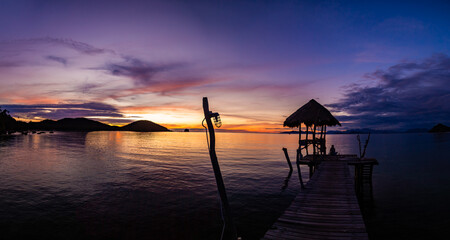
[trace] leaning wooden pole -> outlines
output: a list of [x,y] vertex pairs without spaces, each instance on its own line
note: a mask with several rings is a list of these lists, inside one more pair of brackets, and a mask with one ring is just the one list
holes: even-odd
[[206,120],[209,133],[210,143],[209,148],[209,152],[211,161],[215,176],[216,182],[222,205],[224,214],[225,227],[225,231],[224,235],[225,239],[231,239],[235,240],[239,238],[237,238],[237,233],[236,228],[233,222],[231,208],[229,204],[224,183],[220,169],[215,149],[215,134],[213,125],[211,119],[213,113],[209,110],[209,106],[207,97],[203,97],[203,107],[205,119]]
[[294,171],[293,170],[292,165],[290,160],[289,155],[287,151],[287,148],[282,148],[283,151],[288,164],[290,169],[290,172]]

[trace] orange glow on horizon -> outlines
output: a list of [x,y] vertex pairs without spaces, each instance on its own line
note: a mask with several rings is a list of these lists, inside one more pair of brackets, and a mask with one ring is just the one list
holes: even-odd
[[[185,129],[196,131],[202,130],[203,113],[201,109],[190,106],[174,105],[168,105],[166,106],[139,106],[119,107],[119,111],[125,116],[121,117],[93,116],[78,116],[94,120],[113,126],[121,127],[135,121],[144,120],[148,120],[163,126],[171,130],[178,131],[182,131]],[[277,133],[285,131],[298,130],[285,127],[282,124],[282,120],[278,121],[275,117],[275,120],[256,120],[242,116],[223,113],[222,118],[223,126],[217,131],[242,132]],[[34,99],[27,99],[19,102],[23,103],[43,104],[48,103],[59,103],[56,99],[47,98],[42,100]],[[34,117],[36,118],[16,117],[16,120],[27,122],[35,122],[45,120],[45,118]],[[51,119],[55,121],[60,119]]]

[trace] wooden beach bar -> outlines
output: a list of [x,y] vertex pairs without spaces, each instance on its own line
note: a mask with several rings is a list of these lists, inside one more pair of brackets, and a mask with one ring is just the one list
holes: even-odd
[[[357,155],[340,155],[334,152],[326,155],[326,127],[340,125],[339,121],[324,107],[314,100],[311,100],[286,119],[284,126],[299,128],[299,145],[296,156],[296,164],[302,189],[290,205],[266,233],[263,239],[333,239],[337,240],[352,239],[368,239],[368,236],[358,201],[357,195],[367,183],[371,189],[371,182],[373,166],[378,164],[375,159],[364,159],[362,153],[359,158]],[[300,165],[309,166],[310,180],[303,185],[300,169]],[[286,149],[283,149],[289,165],[291,165]],[[350,169],[354,167],[355,174],[351,176]],[[302,124],[306,129],[302,135]]]

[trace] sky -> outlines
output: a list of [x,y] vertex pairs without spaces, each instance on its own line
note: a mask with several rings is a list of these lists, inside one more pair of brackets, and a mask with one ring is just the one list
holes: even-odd
[[450,124],[450,67],[450,3],[445,1],[173,1],[41,1],[1,0],[0,5],[0,108],[9,110],[12,116],[24,121],[55,120],[67,117],[85,117],[115,125],[121,125],[138,120],[150,120],[172,129],[200,128],[203,117],[202,97],[208,97],[211,110],[220,112],[224,130],[235,131],[274,132],[290,130],[282,127],[285,118],[311,99],[315,99],[329,109],[343,125],[339,130],[360,128],[389,129],[429,128],[438,123]]

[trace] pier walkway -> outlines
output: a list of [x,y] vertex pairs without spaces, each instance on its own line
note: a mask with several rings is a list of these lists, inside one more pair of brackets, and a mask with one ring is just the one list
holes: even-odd
[[355,192],[354,183],[349,171],[348,161],[342,159],[336,160],[325,159],[319,166],[310,180],[279,219],[273,224],[272,228],[267,231],[263,239],[331,239],[335,240],[354,239],[368,239],[368,235],[366,231],[365,226]]

